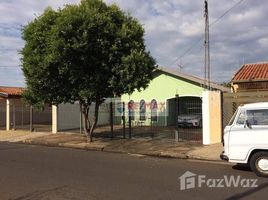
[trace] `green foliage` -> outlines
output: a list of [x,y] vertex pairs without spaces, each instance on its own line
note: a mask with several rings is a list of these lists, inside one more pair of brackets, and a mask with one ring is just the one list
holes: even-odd
[[231,82],[224,82],[220,84],[222,85],[229,88],[231,87]]
[[46,9],[42,15],[38,17],[23,28],[23,38],[25,41],[25,45],[21,52],[22,56],[22,68],[26,79],[27,87],[24,97],[30,104],[57,104],[78,101],[85,106],[97,101],[101,103],[104,99],[115,95],[119,96],[124,93],[132,93],[135,89],[139,90],[146,87],[152,78],[152,73],[155,68],[155,62],[148,51],[146,51],[144,41],[144,29],[136,19],[125,13],[115,5],[108,6],[100,0],[82,0],[79,5],[68,5],[63,8],[56,11],[50,8]]

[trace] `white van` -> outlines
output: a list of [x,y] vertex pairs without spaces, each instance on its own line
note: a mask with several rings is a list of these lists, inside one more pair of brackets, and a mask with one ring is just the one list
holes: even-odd
[[242,163],[249,164],[251,169],[259,176],[263,176],[268,177],[268,101],[263,103],[258,103],[246,104],[238,107],[237,111],[233,116],[229,123],[224,130],[224,150],[220,156],[222,160],[226,160],[230,162],[238,163]]

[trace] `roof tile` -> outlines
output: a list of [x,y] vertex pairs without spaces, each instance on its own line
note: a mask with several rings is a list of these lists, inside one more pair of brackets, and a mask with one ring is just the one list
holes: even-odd
[[4,87],[0,86],[0,93],[7,94],[5,95],[12,96],[21,96],[23,91],[23,88],[17,87]]
[[251,64],[246,64],[242,66],[239,70],[234,76],[232,80],[232,82],[241,82],[246,81],[244,82],[251,81],[257,81],[268,80],[268,63],[255,63]]

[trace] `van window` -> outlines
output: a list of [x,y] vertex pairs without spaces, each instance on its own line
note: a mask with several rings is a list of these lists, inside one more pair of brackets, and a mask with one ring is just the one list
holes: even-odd
[[246,113],[243,109],[240,113],[236,123],[239,125],[244,125],[245,123],[246,117]]
[[228,126],[231,126],[233,123],[237,114],[238,110],[236,110],[228,124]]
[[268,109],[260,109],[256,110],[248,110],[247,113],[247,118],[248,122],[252,125],[268,125]]

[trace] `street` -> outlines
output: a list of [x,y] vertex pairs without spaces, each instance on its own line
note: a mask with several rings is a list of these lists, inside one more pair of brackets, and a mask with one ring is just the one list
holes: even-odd
[[[0,200],[84,200],[107,199],[111,200],[118,199],[126,200],[131,199],[150,199],[154,200],[159,199],[225,199],[263,199],[267,198],[268,192],[268,179],[257,177],[248,168],[216,163],[186,160],[156,158],[137,155],[89,151],[17,144],[0,143]],[[246,179],[252,180],[257,178],[257,182],[258,187],[223,187],[217,188],[208,186],[204,184],[191,189],[181,190],[179,177],[187,171],[200,175],[205,175],[207,179],[221,179],[225,175],[228,177],[232,175]]]

